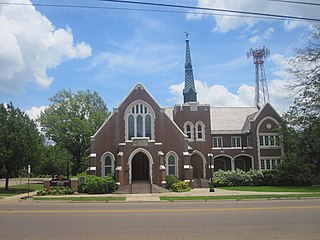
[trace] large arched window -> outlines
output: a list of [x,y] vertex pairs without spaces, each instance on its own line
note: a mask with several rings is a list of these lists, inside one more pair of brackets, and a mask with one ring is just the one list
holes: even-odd
[[113,154],[109,152],[107,152],[103,154],[101,158],[101,175],[102,177],[106,177],[106,176],[114,174],[114,159],[115,161]]
[[188,136],[188,140],[193,141],[194,137],[194,126],[192,122],[188,121],[186,123],[185,121],[184,128],[184,133]]
[[195,126],[196,134],[196,140],[199,141],[204,141],[205,139],[205,126],[202,121],[198,121],[200,122],[197,122]]
[[138,100],[129,105],[130,106],[126,109],[124,119],[125,117],[125,134],[127,140],[131,140],[133,136],[134,137],[147,137],[150,139],[154,139],[154,123],[155,115],[153,110],[150,106],[150,105],[145,102]]

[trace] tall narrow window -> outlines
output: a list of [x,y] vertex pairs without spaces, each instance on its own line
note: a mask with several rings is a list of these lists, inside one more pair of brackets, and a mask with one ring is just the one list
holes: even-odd
[[143,116],[139,115],[137,117],[137,137],[143,137],[143,122],[142,117]]
[[110,156],[106,156],[105,160],[104,169],[104,175],[107,176],[112,173],[112,160]]
[[128,139],[130,139],[135,136],[134,129],[134,119],[133,115],[130,115],[128,118]]
[[145,120],[145,136],[151,138],[151,117],[150,115],[146,115]]
[[195,126],[196,130],[196,140],[199,141],[204,141],[205,139],[205,130],[204,132],[205,126],[202,121],[198,121],[200,122],[197,122]]
[[173,155],[170,155],[168,159],[168,175],[176,175],[176,160]]
[[192,122],[188,121],[189,122],[185,122],[184,127],[184,132],[186,136],[187,134],[187,136],[189,140],[189,141],[193,141],[194,139],[194,126]]
[[189,139],[191,139],[191,127],[192,126],[188,125],[186,127],[186,133]]

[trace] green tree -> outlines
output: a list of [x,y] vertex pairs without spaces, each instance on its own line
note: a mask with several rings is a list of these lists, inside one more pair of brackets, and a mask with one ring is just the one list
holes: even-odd
[[313,171],[316,174],[320,174],[320,91],[320,26],[316,26],[315,31],[309,44],[306,48],[297,50],[297,56],[290,61],[291,67],[289,71],[296,77],[296,81],[289,88],[297,93],[293,104],[284,115],[284,122],[286,126],[282,128],[286,137],[286,143],[288,150],[288,156],[294,159],[302,159],[303,162],[314,166]]
[[97,92],[83,91],[79,91],[76,93],[72,93],[71,90],[61,90],[49,99],[52,103],[41,115],[39,120],[43,131],[45,132],[47,137],[55,142],[59,146],[68,150],[72,157],[72,174],[75,175],[83,170],[84,165],[81,160],[87,157],[87,151],[90,146],[90,138],[102,124],[108,116],[106,105]]
[[0,104],[0,168],[6,180],[5,185],[5,190],[9,190],[9,178],[18,173],[22,169],[28,165],[32,165],[38,161],[39,159],[44,140],[38,131],[35,123],[23,112],[18,108],[16,108],[11,104]]
[[55,145],[48,145],[46,146],[45,146],[42,153],[41,160],[34,170],[37,174],[42,174],[54,176],[55,175],[62,175],[67,176],[69,172],[70,167],[70,159],[72,159],[72,157],[68,151],[64,148],[59,147],[61,146]]

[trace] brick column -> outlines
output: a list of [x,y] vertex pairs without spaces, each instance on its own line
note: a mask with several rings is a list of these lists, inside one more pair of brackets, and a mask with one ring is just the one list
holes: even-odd
[[117,156],[116,166],[115,171],[116,182],[119,186],[123,186],[124,182],[122,181],[124,180],[123,177],[122,160],[123,156],[123,152],[119,152]]
[[165,183],[166,170],[164,157],[164,153],[161,151],[158,152],[159,162],[159,181],[158,185],[164,187],[165,187],[166,181]]
[[189,182],[190,187],[193,188],[194,188],[193,172],[193,168],[190,163],[190,154],[187,152],[183,152],[184,162],[184,169],[183,180]]

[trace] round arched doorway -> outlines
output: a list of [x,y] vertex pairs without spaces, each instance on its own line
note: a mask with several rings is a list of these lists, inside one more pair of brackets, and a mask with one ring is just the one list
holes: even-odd
[[149,175],[150,177],[149,170],[149,161],[148,157],[145,153],[141,152],[139,152],[135,154],[132,160],[132,181],[137,180],[149,180]]

